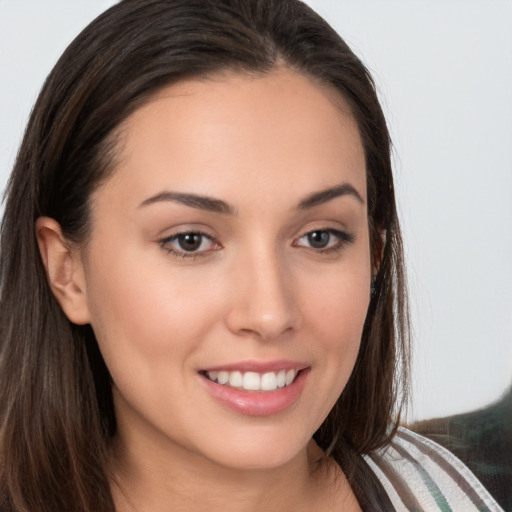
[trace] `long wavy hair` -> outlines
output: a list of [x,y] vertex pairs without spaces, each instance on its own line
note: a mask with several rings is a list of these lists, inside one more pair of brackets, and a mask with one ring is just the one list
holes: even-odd
[[390,138],[371,75],[348,46],[325,21],[299,0],[123,0],[98,17],[70,44],[47,79],[32,112],[6,192],[0,239],[0,504],[2,511],[37,512],[115,510],[110,490],[109,448],[116,429],[110,379],[91,327],[71,324],[52,295],[37,245],[34,225],[39,216],[50,216],[60,223],[64,236],[77,243],[86,242],[90,227],[90,198],[93,191],[115,171],[116,127],[162,88],[186,78],[207,76],[224,71],[264,74],[283,66],[336,89],[348,104],[357,123],[365,151],[371,252],[376,274],[358,358],[348,384],[314,438],[339,463],[359,496],[369,483],[361,469],[359,455],[386,445],[394,434],[408,388],[408,328],[402,246],[395,202],[390,155]]

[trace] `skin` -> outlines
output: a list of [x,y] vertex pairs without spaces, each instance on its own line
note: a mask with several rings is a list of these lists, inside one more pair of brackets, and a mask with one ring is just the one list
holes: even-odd
[[[72,322],[91,323],[112,378],[118,429],[114,447],[116,480],[112,489],[118,510],[231,510],[235,511],[278,510],[360,510],[340,469],[328,459],[318,468],[322,454],[311,439],[347,383],[356,359],[370,295],[371,270],[366,199],[365,158],[358,131],[347,105],[336,93],[288,69],[279,69],[262,76],[226,74],[205,80],[189,80],[168,87],[132,115],[121,128],[116,172],[92,195],[92,232],[84,247],[74,248],[63,239],[57,222],[47,218],[38,219],[37,234],[53,291]],[[247,360],[264,362],[283,359],[302,362],[309,370],[301,395],[292,406],[276,414],[253,416],[233,411],[210,396],[198,371]],[[228,203],[232,213],[206,211],[171,200],[149,200],[165,191],[202,195]],[[306,197],[341,184],[350,185],[356,193],[343,194],[304,209],[297,207]],[[198,251],[185,253],[173,235],[195,231],[205,233]],[[348,234],[349,242],[335,234],[328,235],[327,251],[313,247],[307,233],[335,230]]]

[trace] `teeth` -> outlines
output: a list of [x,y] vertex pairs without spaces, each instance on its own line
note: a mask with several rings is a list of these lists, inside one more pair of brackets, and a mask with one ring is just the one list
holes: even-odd
[[[242,387],[246,390],[260,390],[260,382],[261,380],[259,374],[254,372],[246,372],[243,376]],[[230,383],[231,385],[231,380]]]
[[269,391],[277,389],[277,378],[276,374],[272,372],[268,372],[268,373],[263,374],[261,378],[261,384],[260,386],[261,390],[267,390]]
[[291,384],[294,380],[298,372],[294,368],[287,371],[285,369],[278,372],[268,372],[261,374],[254,372],[247,372],[243,373],[239,371],[227,372],[229,371],[216,371],[206,372],[206,376],[211,380],[220,384],[249,391],[274,391],[279,388],[282,388]]
[[280,388],[284,387],[286,384],[286,372],[284,369],[277,374],[277,386]]
[[238,371],[233,371],[235,372],[230,372],[229,377],[229,386],[232,387],[241,387],[243,382],[243,380],[242,373]]
[[[225,371],[221,371],[219,372],[218,372],[218,376],[217,380],[219,384],[226,385],[229,381],[229,372]],[[214,381],[215,379],[214,374],[217,373],[217,372],[208,372],[207,374],[210,379]]]
[[294,370],[288,370],[286,374],[285,384],[288,386],[289,385],[292,383],[296,375],[296,371]]

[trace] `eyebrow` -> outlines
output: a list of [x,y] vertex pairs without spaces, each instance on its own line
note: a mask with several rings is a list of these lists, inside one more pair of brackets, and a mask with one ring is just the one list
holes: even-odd
[[[159,202],[165,202],[167,201],[179,203],[194,208],[212,212],[232,215],[236,213],[236,209],[224,201],[215,198],[189,193],[184,193],[169,191],[164,191],[144,200],[138,207],[144,207]],[[364,204],[364,200],[357,190],[350,183],[344,183],[312,194],[300,201],[297,208],[301,210],[308,209],[325,203],[338,197],[348,195],[354,197],[362,204]]]
[[358,191],[350,184],[345,182],[341,184],[310,195],[301,201],[298,206],[298,209],[308,209],[325,203],[337,197],[348,195],[357,199],[362,204],[364,204],[364,200]]
[[157,202],[168,201],[179,203],[190,207],[217,213],[230,214],[234,214],[235,210],[231,205],[221,200],[205,196],[196,195],[196,194],[165,191],[153,196],[143,201],[139,206],[140,207],[146,206]]

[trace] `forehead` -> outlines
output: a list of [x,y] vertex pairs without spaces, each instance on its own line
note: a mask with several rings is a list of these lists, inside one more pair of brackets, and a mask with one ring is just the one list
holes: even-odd
[[120,129],[119,157],[111,185],[124,185],[126,198],[134,202],[156,193],[161,189],[170,189],[222,197],[235,193],[241,202],[254,192],[267,197],[278,188],[291,198],[348,181],[365,197],[366,187],[364,152],[356,123],[347,104],[337,92],[295,72],[283,69],[262,75],[228,73],[206,79],[187,80],[166,87],[128,118]]

